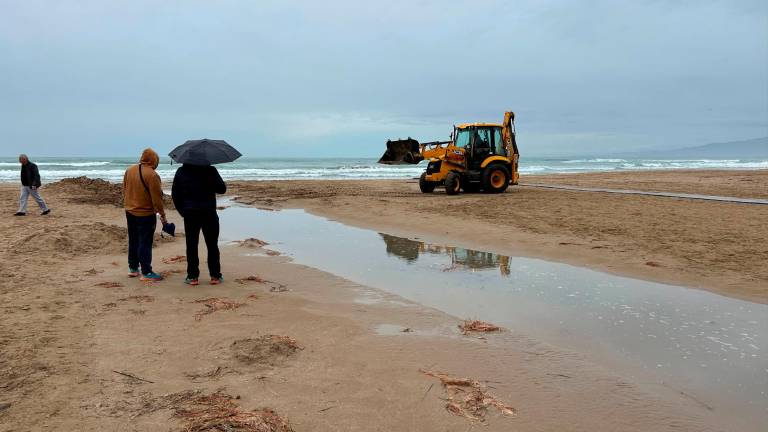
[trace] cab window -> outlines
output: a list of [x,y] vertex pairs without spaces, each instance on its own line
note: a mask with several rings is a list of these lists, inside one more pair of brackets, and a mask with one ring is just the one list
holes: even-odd
[[456,147],[460,147],[469,148],[470,143],[471,133],[467,128],[462,130],[458,130],[457,133],[455,144]]
[[491,135],[489,129],[476,129],[474,132],[474,145],[476,149],[486,149],[490,150],[491,146]]
[[507,156],[506,151],[502,137],[501,130],[500,128],[493,128],[493,141],[494,141],[493,145],[495,150],[494,153],[498,155]]

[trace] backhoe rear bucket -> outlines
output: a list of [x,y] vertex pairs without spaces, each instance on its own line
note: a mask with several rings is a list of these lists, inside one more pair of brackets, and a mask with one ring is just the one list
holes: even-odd
[[403,140],[387,140],[387,149],[378,162],[380,164],[396,165],[403,164],[417,164],[424,159],[420,151],[420,146],[418,141],[411,138]]

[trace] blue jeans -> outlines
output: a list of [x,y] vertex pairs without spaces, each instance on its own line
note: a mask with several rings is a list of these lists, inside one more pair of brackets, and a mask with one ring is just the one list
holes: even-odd
[[138,269],[140,264],[142,274],[147,274],[152,272],[152,250],[154,235],[156,228],[157,220],[155,215],[147,216],[136,216],[126,212],[127,225],[128,229],[128,260],[129,268],[134,269]]

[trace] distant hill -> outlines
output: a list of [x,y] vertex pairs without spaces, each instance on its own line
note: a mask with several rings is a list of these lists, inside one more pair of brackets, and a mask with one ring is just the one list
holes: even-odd
[[670,150],[665,150],[634,152],[625,156],[641,158],[678,159],[768,159],[768,137],[747,140],[708,144],[704,145]]

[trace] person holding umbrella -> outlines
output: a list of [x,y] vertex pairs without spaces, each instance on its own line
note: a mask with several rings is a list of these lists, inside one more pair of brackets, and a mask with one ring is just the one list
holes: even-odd
[[202,231],[207,250],[207,261],[211,285],[217,285],[223,281],[218,244],[219,230],[219,221],[216,209],[216,194],[225,194],[226,185],[213,164],[234,161],[241,154],[223,140],[191,140],[173,150],[169,155],[175,161],[183,164],[176,172],[172,187],[172,198],[177,210],[184,220],[187,264],[187,276],[184,283],[195,286],[199,284],[199,265],[198,248],[200,232]]

